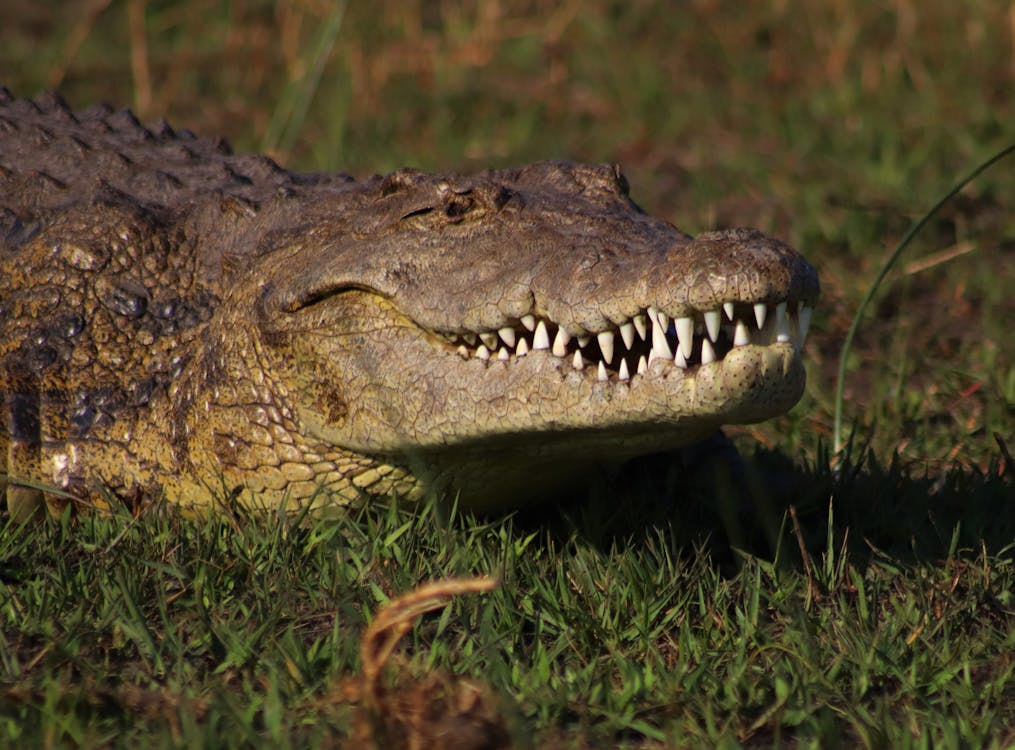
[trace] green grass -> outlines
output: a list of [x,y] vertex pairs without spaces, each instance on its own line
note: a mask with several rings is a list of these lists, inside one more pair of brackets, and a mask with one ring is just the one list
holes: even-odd
[[[688,745],[796,741],[823,746],[974,746],[1015,741],[1007,729],[1015,722],[1014,566],[1009,543],[1015,529],[992,525],[996,507],[1011,502],[1010,487],[994,476],[948,475],[934,512],[913,513],[927,497],[927,484],[896,468],[846,466],[838,478],[819,468],[808,472],[809,495],[797,512],[799,532],[787,521],[776,537],[777,550],[758,555],[724,546],[721,558],[708,549],[709,530],[718,527],[707,497],[633,508],[635,519],[654,514],[653,525],[613,518],[604,534],[608,506],[572,506],[560,515],[482,520],[423,508],[371,507],[346,519],[291,524],[279,518],[184,520],[168,512],[55,521],[25,533],[7,527],[0,538],[2,608],[0,733],[18,746],[123,744],[306,746],[340,744],[352,729],[354,707],[336,698],[335,685],[360,669],[358,641],[373,612],[391,597],[432,579],[490,573],[502,582],[494,593],[462,597],[414,627],[394,674],[399,691],[436,672],[470,675],[488,685],[516,740],[565,747],[656,741]],[[811,550],[802,566],[797,538]],[[987,508],[967,505],[976,496],[990,501]],[[895,517],[920,524],[903,532]]]
[[[997,2],[785,3],[580,3],[476,4],[463,2],[235,3],[197,1],[108,4],[13,3],[0,30],[0,67],[14,92],[25,95],[56,85],[76,107],[104,99],[203,133],[227,135],[239,150],[269,149],[289,166],[367,174],[405,166],[467,170],[550,157],[623,162],[639,203],[693,233],[715,226],[754,225],[802,249],[821,272],[823,296],[808,344],[809,391],[791,415],[731,433],[747,460],[743,482],[714,481],[708,469],[683,478],[665,460],[640,461],[623,481],[540,514],[474,520],[440,506],[368,508],[344,520],[292,525],[274,518],[187,520],[152,509],[137,520],[118,515],[0,529],[0,746],[326,746],[351,743],[364,724],[354,690],[364,630],[389,599],[430,579],[489,573],[502,581],[498,591],[461,597],[418,622],[387,669],[389,696],[378,712],[392,727],[412,717],[413,686],[435,701],[467,677],[523,747],[754,745],[967,747],[1015,745],[1015,601],[1015,465],[1005,451],[1015,446],[1015,212],[1015,171],[1008,160],[978,178],[928,222],[873,300],[845,363],[845,455],[830,456],[839,355],[851,320],[893,246],[963,174],[1015,140],[1015,32],[1010,8]],[[472,725],[452,725],[464,743]]]

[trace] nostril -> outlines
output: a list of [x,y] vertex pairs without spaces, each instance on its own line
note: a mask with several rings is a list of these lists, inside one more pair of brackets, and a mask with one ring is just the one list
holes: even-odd
[[459,218],[463,216],[470,211],[473,206],[473,199],[466,197],[457,197],[449,202],[445,208],[445,213],[447,217],[452,219]]

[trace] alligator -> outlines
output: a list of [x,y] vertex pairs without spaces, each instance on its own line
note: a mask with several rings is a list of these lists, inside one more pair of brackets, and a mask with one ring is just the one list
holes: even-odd
[[0,88],[0,492],[12,515],[160,497],[196,513],[230,502],[241,508],[329,511],[378,497],[455,496],[462,507],[486,510],[546,500],[588,479],[595,464],[677,449],[707,437],[725,424],[758,422],[786,412],[799,400],[806,380],[801,351],[819,292],[817,273],[799,252],[750,228],[709,231],[693,237],[636,206],[618,166],[547,161],[470,175],[430,174],[410,169],[364,178],[287,171],[265,156],[234,154],[226,143],[158,122],[144,127],[130,112],[101,105],[75,113],[55,94],[20,100]]

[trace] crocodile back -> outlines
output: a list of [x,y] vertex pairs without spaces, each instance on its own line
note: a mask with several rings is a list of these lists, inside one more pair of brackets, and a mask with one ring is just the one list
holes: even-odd
[[[198,138],[187,131],[174,131],[164,122],[144,128],[129,111],[99,106],[74,114],[57,95],[18,100],[0,88],[0,425],[0,471],[20,476],[59,476],[48,463],[68,444],[93,439],[131,443],[126,412],[141,410],[170,385],[191,356],[193,342],[213,313],[222,295],[224,256],[242,245],[260,205],[324,177],[291,174],[266,157],[233,155],[223,139]],[[108,434],[113,424],[124,425],[119,434]]]

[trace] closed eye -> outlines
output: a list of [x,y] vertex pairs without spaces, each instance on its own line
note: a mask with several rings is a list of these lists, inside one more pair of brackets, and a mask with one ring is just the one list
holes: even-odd
[[411,218],[425,215],[434,211],[433,206],[426,206],[411,211],[403,215],[400,220],[404,221]]

